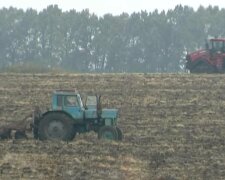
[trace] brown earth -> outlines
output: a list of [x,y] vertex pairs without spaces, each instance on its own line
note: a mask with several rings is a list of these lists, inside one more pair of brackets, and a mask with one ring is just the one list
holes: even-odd
[[0,74],[0,126],[20,120],[30,113],[35,105],[46,107],[50,106],[51,92],[55,89],[78,89],[82,94],[93,93],[102,93],[104,106],[118,108],[120,112],[119,125],[125,135],[122,142],[99,141],[95,133],[80,134],[71,142],[42,142],[34,140],[29,133],[29,140],[8,140],[0,141],[0,179],[119,179],[159,179],[163,180],[184,179],[225,179],[225,75],[219,75],[160,74],[103,74],[99,75],[53,74]]

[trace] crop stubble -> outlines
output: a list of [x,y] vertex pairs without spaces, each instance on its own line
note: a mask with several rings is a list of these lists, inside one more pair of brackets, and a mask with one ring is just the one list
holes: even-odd
[[225,95],[225,75],[219,75],[160,74],[81,74],[0,74],[0,124],[7,124],[21,119],[31,112],[33,107],[39,104],[42,108],[50,106],[51,92],[55,89],[78,89],[81,94],[96,93],[103,94],[103,106],[119,108],[120,117],[118,122],[124,134],[124,141],[118,142],[98,141],[95,133],[80,134],[71,142],[42,142],[33,140],[30,134],[29,140],[19,141],[0,141],[0,179],[41,179],[45,178],[50,179],[155,179],[223,179],[225,175]]

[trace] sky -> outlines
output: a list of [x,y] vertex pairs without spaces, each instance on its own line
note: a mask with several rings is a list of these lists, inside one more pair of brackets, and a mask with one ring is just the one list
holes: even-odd
[[94,13],[101,16],[107,13],[110,13],[114,15],[118,15],[122,13],[122,12],[126,12],[130,14],[134,12],[138,12],[142,10],[147,10],[149,13],[157,9],[160,11],[164,10],[166,11],[170,9],[174,9],[175,6],[180,4],[183,5],[187,5],[194,8],[195,10],[201,5],[207,8],[209,5],[216,6],[220,8],[225,8],[225,0],[0,0],[0,8],[6,7],[7,8],[11,6],[14,7],[21,8],[25,10],[28,8],[37,9],[35,10],[41,11],[49,5],[56,4],[60,7],[59,8],[65,11],[72,9],[76,9],[78,11],[85,9],[89,9],[91,13]]

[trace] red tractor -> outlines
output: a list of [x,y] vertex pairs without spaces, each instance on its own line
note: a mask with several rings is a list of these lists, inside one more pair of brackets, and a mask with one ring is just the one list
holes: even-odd
[[200,50],[187,54],[186,59],[186,69],[190,70],[190,73],[225,73],[225,38],[214,38],[209,40],[210,42],[210,44],[206,43],[206,48],[202,50]]

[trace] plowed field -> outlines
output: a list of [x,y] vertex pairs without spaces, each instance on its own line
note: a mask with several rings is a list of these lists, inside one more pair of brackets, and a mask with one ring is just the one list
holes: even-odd
[[160,74],[103,74],[95,75],[85,74],[81,75],[71,74],[35,74],[0,74],[0,125],[20,120],[30,113],[36,104],[44,108],[50,106],[51,92],[56,89],[76,89],[83,94],[94,93],[101,93],[104,107],[118,108],[120,116],[118,123],[124,134],[123,142],[99,141],[95,133],[79,134],[72,142],[43,142],[34,140],[29,133],[29,140],[0,140],[0,179],[109,179],[159,179],[163,180],[186,179],[225,179],[225,75],[219,75]]

